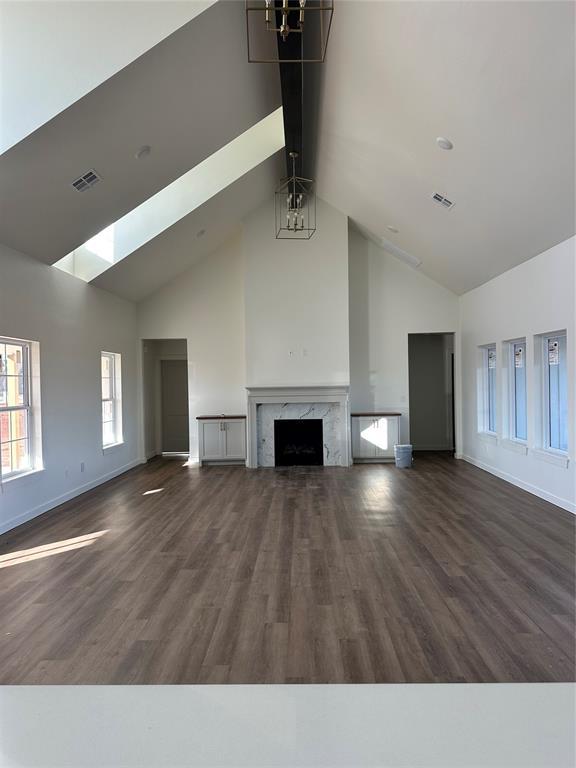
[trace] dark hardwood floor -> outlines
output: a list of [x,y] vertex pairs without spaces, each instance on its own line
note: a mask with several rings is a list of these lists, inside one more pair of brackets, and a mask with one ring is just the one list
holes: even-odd
[[465,463],[434,454],[418,456],[413,470],[398,470],[390,465],[366,465],[350,468],[245,469],[240,467],[186,468],[181,461],[156,460],[86,494],[0,538],[0,684],[179,683],[509,682],[574,681],[574,516]]

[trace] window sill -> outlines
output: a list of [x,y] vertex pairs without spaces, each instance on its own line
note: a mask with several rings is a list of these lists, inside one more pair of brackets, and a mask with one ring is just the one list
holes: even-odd
[[106,455],[110,453],[113,453],[125,446],[124,440],[116,443],[111,444],[102,448],[103,455]]
[[34,469],[2,478],[1,485],[4,486],[12,486],[12,484],[16,484],[20,485],[38,478],[45,470],[43,467],[42,468]]
[[556,466],[564,468],[568,468],[569,464],[569,458],[566,453],[552,449],[546,449],[534,448],[531,452],[534,456],[536,458]]
[[527,444],[523,442],[511,439],[503,439],[501,442],[501,446],[506,449],[523,455],[527,455],[528,451]]
[[477,437],[482,441],[496,445],[498,441],[497,433],[485,432],[478,432]]

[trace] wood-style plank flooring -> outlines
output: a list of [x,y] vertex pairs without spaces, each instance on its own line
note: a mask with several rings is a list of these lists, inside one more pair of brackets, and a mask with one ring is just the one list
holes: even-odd
[[431,454],[418,457],[413,470],[398,470],[392,465],[247,470],[241,467],[190,468],[175,460],[155,460],[86,494],[0,538],[0,684],[346,683],[574,681],[575,677],[574,614],[574,516],[459,460]]

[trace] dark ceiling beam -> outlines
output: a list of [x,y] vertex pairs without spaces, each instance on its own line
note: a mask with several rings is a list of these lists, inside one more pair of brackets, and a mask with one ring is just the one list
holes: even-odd
[[[319,84],[320,80],[319,72],[321,65],[313,63],[302,64],[296,61],[305,53],[303,49],[303,35],[293,31],[283,40],[281,34],[277,32],[277,46],[280,59],[293,59],[294,63],[279,63],[284,123],[287,176],[292,174],[292,161],[288,153],[295,151],[299,154],[296,164],[296,175],[313,178],[316,158],[316,129],[318,117]],[[316,22],[317,13],[311,12],[305,18],[305,28],[308,32]],[[276,25],[279,29],[282,22],[282,0],[276,0]],[[298,0],[289,0],[289,8],[293,11],[290,15],[293,26],[297,18]]]

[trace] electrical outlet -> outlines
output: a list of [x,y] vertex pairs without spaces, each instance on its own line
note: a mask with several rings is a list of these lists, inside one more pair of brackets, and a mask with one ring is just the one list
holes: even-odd
[[82,474],[85,470],[85,464],[86,463],[82,462],[80,464],[80,471]]
[[67,468],[65,468],[64,473],[65,478],[68,478],[69,476],[69,469]]

